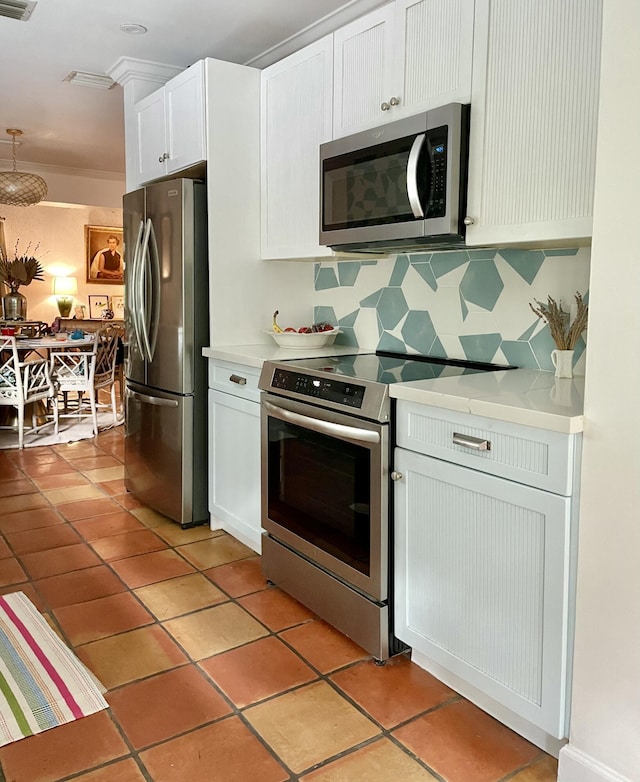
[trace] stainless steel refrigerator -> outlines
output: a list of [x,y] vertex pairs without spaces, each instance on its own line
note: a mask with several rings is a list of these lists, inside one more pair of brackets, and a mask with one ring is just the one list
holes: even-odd
[[207,366],[201,351],[209,337],[206,187],[201,181],[177,179],[154,184],[123,196],[124,239],[126,251],[125,284],[126,305],[125,310],[126,335],[125,368],[126,386],[125,487],[144,503],[186,527],[208,521],[207,496]]

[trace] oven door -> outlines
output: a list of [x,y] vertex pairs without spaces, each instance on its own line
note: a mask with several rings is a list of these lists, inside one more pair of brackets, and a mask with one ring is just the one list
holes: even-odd
[[262,524],[267,533],[289,548],[374,600],[382,603],[388,598],[388,425],[366,421],[315,406],[262,393]]

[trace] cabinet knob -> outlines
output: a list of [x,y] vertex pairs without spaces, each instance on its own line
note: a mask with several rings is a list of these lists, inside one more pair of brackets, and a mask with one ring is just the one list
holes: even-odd
[[392,471],[390,475],[391,479],[394,481],[398,481],[403,479],[403,473],[396,471]]
[[465,217],[463,221],[465,226],[466,225],[468,226],[474,224],[474,218],[468,216],[466,217]]
[[158,158],[159,162],[162,163],[166,161],[169,157],[169,154],[166,152]]
[[390,104],[385,101],[381,105],[381,109],[382,111],[386,111],[390,110],[391,107]]
[[400,101],[399,97],[392,96],[389,101],[389,105],[392,107],[399,105]]

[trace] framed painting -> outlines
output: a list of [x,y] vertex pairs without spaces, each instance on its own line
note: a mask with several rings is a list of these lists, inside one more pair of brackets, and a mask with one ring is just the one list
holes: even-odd
[[106,295],[88,295],[89,309],[89,319],[101,319],[103,315],[103,311],[109,308],[109,297]]
[[123,285],[124,281],[124,266],[125,260],[122,228],[85,225],[86,283],[111,284]]
[[125,309],[124,296],[122,295],[115,295],[111,297],[111,309],[113,312],[114,318],[120,320],[124,319],[124,307]]

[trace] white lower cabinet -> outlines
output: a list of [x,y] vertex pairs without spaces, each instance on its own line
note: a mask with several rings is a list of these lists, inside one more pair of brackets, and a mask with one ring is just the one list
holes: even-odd
[[[413,648],[414,660],[525,736],[551,750],[544,738],[561,739],[567,735],[568,686],[573,608],[574,509],[571,498],[490,474],[492,464],[482,457],[490,452],[497,461],[522,466],[524,451],[534,452],[535,429],[497,422],[487,430],[488,419],[399,402],[399,445],[406,444],[405,432],[417,435],[434,411],[450,434],[473,431],[471,442],[488,438],[491,451],[478,451],[478,470],[455,463],[456,451],[468,459],[465,446],[452,446],[451,462],[401,447],[395,449],[394,470],[395,634]],[[433,439],[425,428],[425,452],[433,447]],[[576,445],[575,436],[567,435],[571,449]]]
[[260,494],[260,408],[257,384],[259,370],[225,362],[210,361],[209,384],[209,506],[212,528],[221,528],[257,552],[261,552]]

